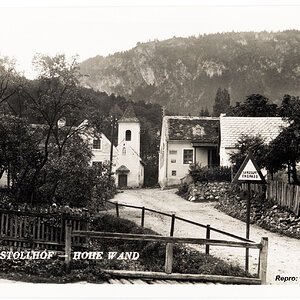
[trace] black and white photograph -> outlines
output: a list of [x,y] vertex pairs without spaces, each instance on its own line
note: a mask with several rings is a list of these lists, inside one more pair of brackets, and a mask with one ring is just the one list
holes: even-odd
[[[300,5],[298,1],[180,1],[93,0],[83,1],[16,1],[0,1],[1,42],[0,47],[0,287],[5,296],[24,297],[26,291],[32,299],[38,299],[33,290],[52,299],[66,299],[61,290],[70,290],[72,299],[87,299],[101,296],[105,299],[153,299],[169,299],[173,297],[180,299],[215,299],[236,298],[235,292],[240,291],[239,299],[263,299],[269,291],[279,298],[299,299],[300,271]],[[19,286],[24,291],[14,296]]]

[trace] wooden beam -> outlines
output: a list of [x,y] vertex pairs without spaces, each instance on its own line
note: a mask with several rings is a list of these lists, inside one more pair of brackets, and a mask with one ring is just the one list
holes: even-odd
[[261,242],[262,246],[259,257],[260,257],[259,264],[259,277],[261,281],[261,284],[266,284],[266,280],[267,264],[268,245],[268,238],[266,237],[262,237]]
[[155,235],[134,234],[118,233],[105,232],[87,231],[73,231],[71,236],[86,236],[95,238],[99,237],[100,238],[105,238],[125,240],[130,240],[153,241],[158,241],[168,243],[184,243],[204,245],[224,246],[231,247],[247,248],[260,249],[262,244],[243,242],[228,241],[222,240],[206,239],[192,238],[174,237]]
[[215,275],[197,274],[182,274],[176,273],[168,274],[161,272],[152,272],[138,271],[116,270],[103,270],[105,273],[126,278],[147,278],[160,279],[165,280],[163,279],[188,280],[200,281],[219,282],[225,283],[248,284],[261,284],[261,280],[257,278],[240,277],[230,276]]
[[169,243],[167,243],[166,248],[166,252],[165,267],[165,271],[167,274],[171,274],[172,273],[173,259],[173,244]]
[[71,224],[66,224],[65,241],[65,262],[68,269],[71,259],[71,241],[72,229]]

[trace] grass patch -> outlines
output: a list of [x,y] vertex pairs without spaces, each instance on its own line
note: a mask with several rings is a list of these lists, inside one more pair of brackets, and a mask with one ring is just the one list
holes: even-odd
[[[103,260],[72,260],[68,271],[66,270],[63,259],[58,257],[48,260],[0,260],[0,275],[2,278],[33,282],[56,283],[60,283],[84,281],[101,283],[106,281],[110,276],[102,271],[106,269],[135,270],[144,271],[164,271],[165,257],[165,243],[160,242],[130,241],[107,239],[91,239],[87,251],[104,251]],[[174,257],[173,268],[174,273],[206,274],[238,276],[242,277],[244,276],[253,277],[234,264],[230,264],[212,256],[201,253],[193,249],[186,245],[175,244],[173,252]],[[112,215],[105,214],[92,220],[90,229],[96,231],[118,232],[125,233],[148,234],[158,234],[150,229],[140,227],[130,221],[112,216]],[[118,252],[118,256],[121,252],[139,252],[139,260],[127,260],[107,259],[107,253],[110,252]]]

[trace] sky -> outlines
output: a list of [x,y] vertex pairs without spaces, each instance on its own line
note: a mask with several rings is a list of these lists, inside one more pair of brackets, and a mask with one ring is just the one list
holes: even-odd
[[128,50],[135,46],[137,42],[145,42],[156,39],[162,40],[174,37],[179,37],[220,32],[237,31],[280,31],[288,29],[300,29],[299,15],[300,11],[300,2],[291,0],[284,1],[222,1],[188,0],[184,1],[178,0],[143,1],[91,0],[82,1],[78,0],[26,1],[12,0],[8,1],[0,0],[0,34],[1,38],[0,55],[14,57],[17,61],[18,69],[24,71],[25,76],[32,78],[34,74],[31,63],[33,56],[37,53],[52,55],[59,53],[64,53],[68,56],[79,55],[79,61],[98,55],[106,56],[115,52]]

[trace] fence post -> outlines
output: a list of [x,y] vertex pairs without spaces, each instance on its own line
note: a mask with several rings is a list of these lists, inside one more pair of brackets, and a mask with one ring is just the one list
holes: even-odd
[[145,207],[142,207],[142,211],[141,222],[141,227],[144,227],[144,223],[145,213]]
[[[206,232],[206,239],[210,239],[210,225],[207,225],[206,228],[207,229]],[[209,248],[211,246],[207,244],[206,247],[206,254],[209,254]]]
[[266,284],[266,280],[267,264],[268,246],[268,238],[266,237],[262,237],[261,242],[260,256],[259,267],[259,277],[261,281],[261,284],[264,285]]
[[71,258],[71,235],[72,229],[71,224],[66,224],[65,231],[65,262],[68,269],[70,264]]
[[170,236],[173,236],[174,232],[175,218],[175,214],[172,214],[171,225],[170,232]]
[[117,201],[116,204],[116,216],[119,217],[119,206]]
[[167,243],[166,246],[166,251],[165,268],[165,273],[170,274],[172,273],[173,255],[173,244],[169,243]]

